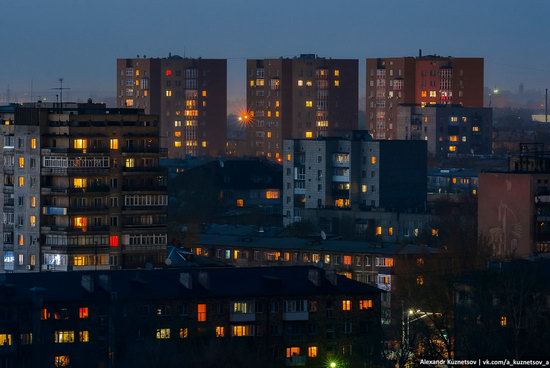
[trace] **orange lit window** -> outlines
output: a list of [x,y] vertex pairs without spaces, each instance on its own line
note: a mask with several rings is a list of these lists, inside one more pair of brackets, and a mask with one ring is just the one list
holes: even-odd
[[292,155],[291,154],[287,154],[286,159],[288,160],[286,161],[291,161],[292,159]]
[[202,94],[201,92],[202,97],[207,97],[207,91],[206,90],[202,90]]
[[24,168],[25,166],[25,159],[24,157],[20,157],[18,158],[19,168]]
[[313,358],[317,357],[318,352],[318,348],[315,346],[309,346],[308,349],[308,356],[309,358]]
[[50,318],[50,314],[47,309],[48,308],[42,308],[40,314],[40,319],[43,320],[48,320]]
[[422,286],[424,283],[424,277],[422,276],[417,276],[416,281],[417,285]]
[[23,176],[19,176],[18,179],[18,186],[20,187],[24,187],[25,185],[25,177]]
[[188,336],[188,328],[180,328],[179,333],[179,335],[180,339],[186,339]]
[[294,356],[299,356],[300,354],[300,348],[298,347],[287,347],[286,350],[286,358],[290,358]]
[[266,199],[279,199],[279,191],[273,190],[270,190],[266,191]]
[[454,135],[450,135],[452,136],[449,136],[449,141],[454,142],[458,142],[458,136]]
[[456,152],[457,148],[456,146],[449,146],[449,151],[452,152]]
[[377,226],[376,229],[375,235],[376,234],[378,236],[382,235],[382,228],[381,226]]
[[182,133],[181,131],[175,131],[174,134],[175,137],[181,137]]
[[270,131],[267,132],[267,137],[270,138],[272,137],[272,132]]
[[393,227],[389,227],[388,230],[388,234],[389,236],[393,236]]
[[359,303],[359,309],[361,310],[365,310],[372,309],[373,307],[373,301],[369,299],[367,300],[360,300]]
[[182,146],[182,142],[178,140],[179,141],[174,141],[174,147],[179,148]]
[[202,322],[206,321],[206,304],[198,304],[197,307],[197,320],[198,322]]
[[242,199],[237,199],[236,202],[236,206],[239,207],[244,207],[244,200]]
[[55,356],[54,359],[54,367],[68,367],[70,364],[70,357],[67,355],[62,355],[58,356]]
[[305,133],[305,137],[308,138],[313,138],[313,133],[310,131],[308,131]]
[[392,267],[394,266],[394,262],[393,258],[384,258],[384,266],[388,267]]
[[83,228],[87,227],[87,218],[85,217],[73,217],[73,226],[76,228]]
[[423,266],[425,262],[423,258],[420,257],[416,259],[416,264],[419,266]]
[[79,310],[79,318],[82,319],[87,319],[89,316],[89,311],[88,307],[80,307]]
[[502,327],[506,327],[507,325],[507,316],[501,316],[500,319],[500,324]]
[[349,266],[352,264],[352,257],[348,255],[345,255],[343,258],[343,264]]
[[275,102],[275,107],[280,107],[280,102],[281,101],[277,100]]
[[37,140],[36,138],[32,138],[31,141],[31,149],[36,149],[37,147]]
[[165,72],[165,76],[170,76],[172,75],[172,71],[171,69],[167,69]]
[[375,156],[371,156],[370,161],[372,165],[373,163],[373,165],[377,163],[377,157]]
[[172,95],[172,91],[170,90],[166,90],[165,92],[165,96],[167,97],[171,97]]
[[423,90],[422,92],[421,90],[421,97],[427,97],[427,91]]
[[436,228],[432,228],[431,231],[432,236],[437,237],[439,233],[439,230]]
[[215,330],[216,337],[224,337],[225,333],[225,328],[222,326],[217,326]]
[[334,80],[334,85],[335,87],[339,87],[340,85],[340,81],[338,80]]
[[18,237],[18,245],[22,246],[26,245],[24,243],[24,236],[23,234],[19,234]]
[[119,147],[119,143],[118,139],[114,138],[112,140],[111,138],[109,142],[110,144],[110,149],[113,150],[117,150]]
[[342,300],[342,311],[351,311],[351,300]]
[[334,75],[335,77],[339,77],[340,76],[340,72],[339,69],[335,69],[334,71]]
[[110,235],[109,238],[109,246],[112,247],[118,247],[119,245],[119,236],[117,235]]

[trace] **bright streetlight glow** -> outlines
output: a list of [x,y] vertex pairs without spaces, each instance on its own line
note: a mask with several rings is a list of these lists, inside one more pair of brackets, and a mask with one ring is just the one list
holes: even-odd
[[330,362],[329,367],[332,368],[336,368],[337,365],[336,362]]

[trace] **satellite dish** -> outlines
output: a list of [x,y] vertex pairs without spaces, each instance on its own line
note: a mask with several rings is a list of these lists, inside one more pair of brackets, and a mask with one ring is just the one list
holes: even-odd
[[326,240],[326,233],[323,231],[321,231],[320,236],[321,234],[321,239],[324,240]]
[[172,260],[170,258],[166,258],[165,260],[165,264],[168,266],[170,266],[172,264]]

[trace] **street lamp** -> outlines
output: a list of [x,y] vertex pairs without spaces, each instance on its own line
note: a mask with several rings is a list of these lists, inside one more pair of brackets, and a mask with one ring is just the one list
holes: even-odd
[[335,368],[337,367],[337,363],[333,361],[331,363],[330,361],[329,367],[331,368]]

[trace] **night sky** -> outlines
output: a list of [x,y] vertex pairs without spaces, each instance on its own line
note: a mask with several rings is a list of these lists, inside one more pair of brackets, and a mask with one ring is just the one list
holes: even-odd
[[34,95],[46,95],[55,100],[55,93],[49,89],[57,86],[56,79],[62,76],[71,90],[67,92],[68,98],[84,98],[88,96],[102,99],[115,96],[115,58],[140,55],[165,56],[169,53],[198,57],[229,58],[229,101],[244,100],[245,58],[291,56],[303,53],[316,53],[322,56],[360,59],[361,83],[360,96],[364,95],[364,61],[366,57],[416,55],[421,47],[424,53],[460,56],[482,56],[486,58],[486,86],[515,90],[522,81],[527,89],[542,89],[550,85],[550,28],[548,24],[550,0],[462,0],[458,1],[406,0],[373,1],[369,0],[190,0],[2,0],[0,42],[2,49],[0,63],[0,102],[4,102],[9,84],[12,99],[28,100],[32,79]]

